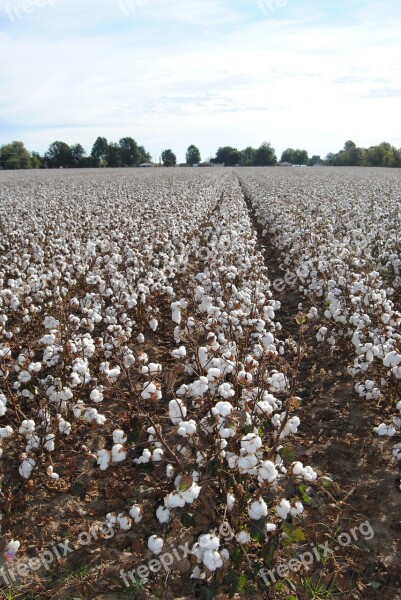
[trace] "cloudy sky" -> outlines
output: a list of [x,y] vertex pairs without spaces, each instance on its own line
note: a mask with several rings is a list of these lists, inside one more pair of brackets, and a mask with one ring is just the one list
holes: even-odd
[[386,140],[401,148],[401,0],[179,0],[0,0],[0,144],[16,139],[24,141],[28,149],[44,152],[52,141],[61,140],[70,144],[80,142],[89,153],[96,136],[102,135],[113,142],[130,135],[157,157],[163,149],[171,147],[182,161],[189,143],[199,146],[203,158],[214,155],[218,146],[231,145],[240,149],[270,141],[278,153],[290,146],[305,148],[312,154],[326,155],[330,151],[338,151],[349,138],[362,147]]

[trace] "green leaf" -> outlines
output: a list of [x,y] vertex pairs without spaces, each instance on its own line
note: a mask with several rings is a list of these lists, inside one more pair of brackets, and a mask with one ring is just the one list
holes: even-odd
[[261,551],[260,555],[266,567],[271,568],[273,564],[274,557],[278,547],[279,540],[278,536],[273,536],[275,537],[270,538]]
[[178,487],[178,491],[183,492],[189,490],[192,486],[194,482],[194,481],[191,475],[187,474],[182,476],[179,482]]
[[305,541],[306,539],[305,535],[302,529],[295,527],[290,523],[284,521],[282,525],[283,526],[283,530],[287,537],[287,543],[300,543]]

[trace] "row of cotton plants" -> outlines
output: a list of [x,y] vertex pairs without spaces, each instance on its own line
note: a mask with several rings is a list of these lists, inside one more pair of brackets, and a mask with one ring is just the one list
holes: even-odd
[[[251,530],[256,524],[264,537],[281,535],[283,523],[299,517],[305,509],[297,495],[300,482],[315,482],[317,474],[303,463],[285,464],[282,455],[287,439],[297,433],[300,422],[295,413],[284,344],[277,339],[281,328],[275,317],[280,304],[275,301],[238,181],[231,173],[164,172],[148,174],[22,174],[6,175],[0,195],[1,246],[0,277],[1,326],[0,357],[0,452],[3,465],[2,532],[9,541],[5,552],[10,555],[25,543],[13,526],[13,511],[23,511],[21,483],[33,497],[42,489],[68,490],[74,481],[68,465],[77,455],[95,462],[94,480],[113,472],[137,482],[144,467],[151,466],[154,479],[146,502],[127,505],[125,512],[107,514],[107,520],[125,532],[138,527],[138,536],[149,535],[148,550],[158,555],[188,506],[211,517],[205,531],[192,527],[193,578],[209,579],[214,571],[229,566],[234,545],[226,546],[217,532],[228,522],[238,544],[251,553],[260,547]],[[147,442],[132,443],[133,425],[146,435]],[[159,333],[168,344],[168,359],[157,345]]]
[[[339,349],[349,349],[349,371],[355,379],[355,394],[368,400],[386,398],[396,413],[392,419],[377,425],[373,430],[379,435],[401,435],[401,323],[400,302],[401,282],[400,233],[401,177],[392,171],[379,172],[375,170],[332,170],[329,178],[323,170],[314,169],[307,172],[292,171],[284,176],[282,172],[276,171],[273,176],[251,171],[241,174],[242,183],[253,204],[257,217],[265,228],[264,233],[281,252],[282,269],[296,274],[298,287],[312,306],[307,317],[318,324],[316,338],[318,343],[327,343],[334,352]],[[400,458],[400,444],[396,444],[393,454],[395,458]]]

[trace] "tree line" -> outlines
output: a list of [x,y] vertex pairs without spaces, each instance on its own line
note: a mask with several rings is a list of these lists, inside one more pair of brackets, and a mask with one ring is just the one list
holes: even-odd
[[[54,141],[42,156],[36,152],[29,152],[21,141],[14,141],[0,147],[0,169],[73,168],[132,167],[151,162],[151,155],[143,146],[138,144],[132,137],[122,137],[118,143],[109,141],[104,137],[97,137],[88,156],[80,143],[69,145],[61,141]],[[229,166],[274,166],[281,163],[310,166],[361,166],[384,167],[401,167],[401,150],[386,142],[367,148],[357,147],[353,141],[349,140],[345,144],[343,149],[336,153],[329,153],[324,159],[317,155],[309,156],[307,150],[288,148],[283,151],[279,162],[275,151],[270,143],[264,142],[257,149],[250,146],[242,150],[229,146],[219,147],[214,157],[208,159],[207,163],[222,164]],[[190,166],[201,163],[200,149],[191,144],[186,151],[186,165]],[[166,167],[177,166],[177,156],[169,147],[162,152],[159,161]]]

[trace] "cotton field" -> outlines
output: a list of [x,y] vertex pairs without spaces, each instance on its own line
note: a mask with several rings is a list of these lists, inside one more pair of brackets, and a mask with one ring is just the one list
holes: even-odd
[[[0,412],[2,587],[15,590],[15,598],[44,597],[121,598],[243,598],[309,598],[307,579],[314,573],[331,589],[319,547],[339,524],[346,531],[377,515],[377,495],[386,494],[376,539],[396,556],[401,530],[399,506],[401,451],[401,278],[400,237],[401,174],[387,169],[176,168],[143,170],[131,169],[0,173]],[[382,586],[399,587],[392,562],[377,555],[377,564],[386,564],[386,575],[358,554],[355,534],[349,560],[337,550],[328,558],[341,572],[338,589],[355,591],[351,598],[367,598]],[[317,410],[337,405],[350,411],[341,422],[341,444],[355,454],[351,481],[340,467],[326,470],[330,432],[317,435]],[[367,472],[372,478],[369,485],[376,511],[351,498],[352,512],[345,511],[350,490],[363,484]],[[284,575],[264,575],[314,546],[314,566],[302,563]],[[377,475],[369,459],[362,463],[357,454],[364,443],[378,462]],[[333,400],[336,372],[345,386]],[[361,563],[365,574],[359,589],[354,580]],[[57,557],[53,550],[61,542],[66,550]],[[46,552],[52,555],[51,565],[42,560]],[[369,429],[358,425],[359,414]],[[38,557],[37,570],[29,565]]]

